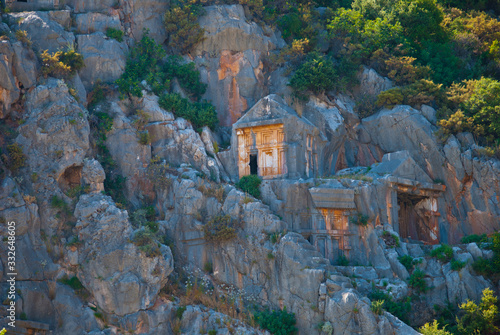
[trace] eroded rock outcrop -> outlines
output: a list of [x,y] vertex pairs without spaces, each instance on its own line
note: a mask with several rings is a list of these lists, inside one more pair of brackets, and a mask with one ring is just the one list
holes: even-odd
[[77,204],[74,215],[78,218],[76,228],[78,232],[79,240],[83,242],[83,247],[78,250],[78,264],[83,264],[78,276],[83,284],[94,296],[99,307],[106,312],[121,316],[151,307],[155,302],[159,290],[166,284],[168,276],[173,269],[173,259],[169,247],[161,244],[160,255],[152,257],[148,256],[130,241],[133,237],[133,230],[126,211],[118,209],[113,203],[110,197],[99,194],[83,195]]
[[200,25],[205,31],[205,39],[198,44],[193,52],[194,60],[200,70],[202,81],[207,82],[208,87],[204,97],[212,102],[217,110],[221,125],[230,126],[249,108],[266,94],[264,70],[262,59],[269,51],[285,46],[284,41],[274,32],[246,20],[242,5],[231,5],[229,6],[211,6],[205,7],[206,13],[199,18]]

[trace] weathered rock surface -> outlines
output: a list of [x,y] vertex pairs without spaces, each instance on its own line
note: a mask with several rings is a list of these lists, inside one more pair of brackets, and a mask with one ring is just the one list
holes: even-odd
[[155,0],[131,0],[123,2],[123,11],[128,20],[125,20],[125,26],[132,37],[137,41],[141,39],[145,28],[149,30],[149,36],[153,37],[158,44],[162,45],[167,38],[163,16],[166,11],[169,7],[169,1]]
[[83,247],[78,250],[78,262],[83,266],[77,274],[82,283],[94,296],[99,307],[106,312],[121,316],[151,307],[155,302],[159,289],[166,284],[168,276],[173,269],[173,259],[170,249],[164,245],[160,246],[161,255],[153,257],[148,257],[135,245],[129,242],[133,235],[133,229],[128,220],[128,213],[115,207],[110,197],[100,194],[82,195],[77,205],[74,214],[78,221],[76,227],[79,239],[83,243]]
[[118,13],[114,13],[114,15],[108,15],[100,13],[93,12],[91,13],[87,13],[79,14],[75,15],[76,33],[81,34],[90,34],[96,32],[101,32],[106,33],[107,28],[114,28],[112,29],[122,30],[120,19]]
[[13,73],[13,66],[14,51],[9,41],[0,41],[0,111],[0,118],[5,118],[10,110],[10,106],[19,98],[19,90],[16,84],[15,79]]
[[363,70],[359,73],[358,77],[360,84],[359,90],[360,90],[359,94],[365,95],[376,96],[383,91],[390,89],[393,87],[392,81],[385,77],[380,76],[374,69],[363,67]]
[[40,52],[47,50],[52,53],[60,50],[64,50],[69,46],[74,45],[75,41],[74,34],[65,29],[69,29],[70,17],[69,11],[56,11],[54,12],[28,12],[12,13],[7,15],[10,27],[15,26],[17,30],[25,30],[33,43],[33,47]]
[[195,62],[200,70],[202,81],[209,83],[204,97],[212,102],[217,110],[222,126],[231,126],[245,111],[267,93],[264,76],[262,58],[269,51],[284,46],[284,41],[273,32],[268,34],[254,22],[247,22],[242,5],[229,5],[227,6],[209,6],[205,8],[206,14],[199,18],[200,26],[206,31],[204,40],[198,44],[193,52]]
[[124,42],[119,42],[113,39],[108,38],[101,32],[97,32],[89,35],[77,35],[78,52],[81,53],[84,58],[85,67],[80,70],[79,75],[86,89],[90,90],[98,79],[105,83],[109,83],[113,82],[120,77],[124,70],[128,53],[128,45]]

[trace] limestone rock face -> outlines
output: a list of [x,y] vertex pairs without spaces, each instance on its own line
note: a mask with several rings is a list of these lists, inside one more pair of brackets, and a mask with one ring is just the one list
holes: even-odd
[[107,11],[115,5],[116,1],[114,0],[66,0],[66,5],[69,5],[74,11],[76,13],[94,12]]
[[221,126],[230,126],[249,108],[266,94],[265,77],[263,71],[262,57],[271,50],[284,46],[284,41],[273,32],[266,32],[254,22],[247,23],[242,5],[229,5],[225,6],[205,6],[206,14],[199,18],[200,26],[206,31],[204,40],[196,46],[193,52],[195,62],[200,71],[202,80],[208,83],[207,91],[203,97],[211,101],[217,109]]
[[17,140],[24,147],[24,151],[28,158],[27,162],[32,170],[41,174],[53,171],[52,177],[58,180],[67,168],[76,165],[81,165],[89,147],[89,126],[86,116],[86,111],[81,108],[69,93],[67,87],[62,80],[50,78],[46,84],[38,86],[27,95],[26,104],[26,110],[27,116],[26,121],[19,129],[20,134]]
[[158,44],[162,45],[167,38],[163,16],[165,12],[169,7],[169,1],[155,0],[131,0],[123,2],[123,11],[125,16],[129,18],[125,24],[125,26],[133,38],[137,41],[141,39],[145,28],[149,30],[149,36],[153,37]]
[[126,212],[115,207],[110,197],[99,194],[82,195],[75,209],[75,217],[79,218],[76,226],[79,238],[85,244],[79,251],[78,258],[82,268],[78,275],[82,283],[94,296],[98,304],[105,312],[123,316],[152,306],[161,287],[166,284],[168,276],[173,269],[173,258],[170,250],[166,245],[161,245],[161,255],[149,258],[128,240],[132,237],[133,231]]
[[378,317],[371,312],[370,307],[370,301],[366,298],[362,298],[352,289],[342,289],[327,299],[325,313],[325,319],[329,321],[333,326],[334,334],[353,334],[357,333],[366,334],[404,334],[415,335],[420,334],[385,311],[382,315]]
[[5,118],[11,111],[11,105],[19,100],[22,93],[36,84],[37,70],[37,60],[34,52],[26,47],[20,42],[11,43],[8,41],[0,41],[0,119]]
[[8,14],[9,25],[17,27],[17,29],[27,31],[29,37],[33,43],[34,48],[40,52],[47,50],[52,53],[61,50],[65,50],[70,45],[74,45],[75,39],[74,34],[65,29],[69,29],[70,17],[69,11],[57,11],[55,12],[24,12]]
[[37,62],[35,54],[29,49],[23,46],[22,42],[17,42],[12,44],[14,52],[14,66],[15,74],[20,83],[25,90],[32,87],[36,84],[37,70]]
[[105,178],[105,174],[103,169],[101,165],[97,160],[93,159],[85,159],[82,170],[82,179],[83,183],[89,185],[91,192],[99,192],[104,191],[103,183]]
[[16,84],[12,69],[14,55],[14,51],[9,41],[0,41],[0,118],[4,118],[9,113],[11,104],[15,102],[19,97],[19,90]]
[[464,135],[460,137],[463,141],[463,146],[455,136],[451,136],[442,147],[434,134],[436,128],[418,111],[408,106],[396,106],[391,110],[385,109],[367,118],[363,119],[361,125],[370,135],[372,143],[376,145],[385,152],[394,152],[402,150],[406,150],[422,170],[433,180],[441,180],[446,186],[443,201],[439,201],[440,224],[445,227],[446,234],[441,236],[443,242],[456,243],[465,235],[476,233],[492,232],[500,228],[500,209],[496,198],[500,192],[499,184],[495,181],[500,173],[500,161],[493,159],[489,160],[476,158],[477,146]]
[[92,13],[77,14],[75,19],[76,23],[76,32],[79,34],[90,34],[96,32],[106,32],[107,28],[112,28],[120,30],[122,29],[120,19],[118,13],[114,13],[114,15],[107,15],[100,13],[96,13],[92,12]]
[[381,92],[392,88],[393,86],[392,82],[388,78],[380,76],[374,69],[370,69],[363,66],[363,71],[359,73],[358,77],[360,82],[360,94],[364,94],[374,96],[376,96],[381,93]]
[[126,62],[126,58],[128,54],[128,45],[124,42],[119,42],[113,39],[107,38],[102,32],[99,32],[88,35],[77,35],[78,51],[84,58],[85,67],[80,70],[79,75],[84,85],[87,90],[91,89],[97,80],[107,83],[113,82],[121,76],[125,68]]

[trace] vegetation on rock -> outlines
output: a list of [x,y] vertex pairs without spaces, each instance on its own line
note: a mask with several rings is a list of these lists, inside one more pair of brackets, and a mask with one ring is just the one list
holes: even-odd
[[239,181],[236,186],[245,192],[255,197],[256,198],[260,198],[260,191],[259,187],[262,181],[257,175],[250,175],[246,176],[243,176]]
[[261,311],[254,314],[254,318],[258,325],[263,329],[268,330],[271,334],[276,335],[285,335],[296,334],[298,330],[295,325],[296,323],[295,313],[288,313],[286,307],[284,307],[283,310],[273,310],[275,311],[265,310]]

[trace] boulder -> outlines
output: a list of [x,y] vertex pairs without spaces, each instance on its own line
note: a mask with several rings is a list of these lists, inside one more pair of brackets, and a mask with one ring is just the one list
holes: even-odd
[[363,67],[363,70],[358,74],[358,78],[360,83],[360,94],[373,96],[377,96],[382,92],[392,88],[393,86],[392,81],[385,77],[380,76],[374,69]]
[[83,247],[79,250],[79,262],[82,266],[78,273],[78,277],[82,283],[94,296],[98,305],[103,311],[121,316],[151,307],[155,303],[159,290],[167,283],[168,275],[173,271],[173,258],[169,247],[161,245],[159,255],[148,256],[130,241],[133,237],[133,230],[128,218],[128,213],[117,208],[110,197],[97,193],[81,196],[76,206],[74,215],[78,220],[76,227],[79,239],[83,243]]

